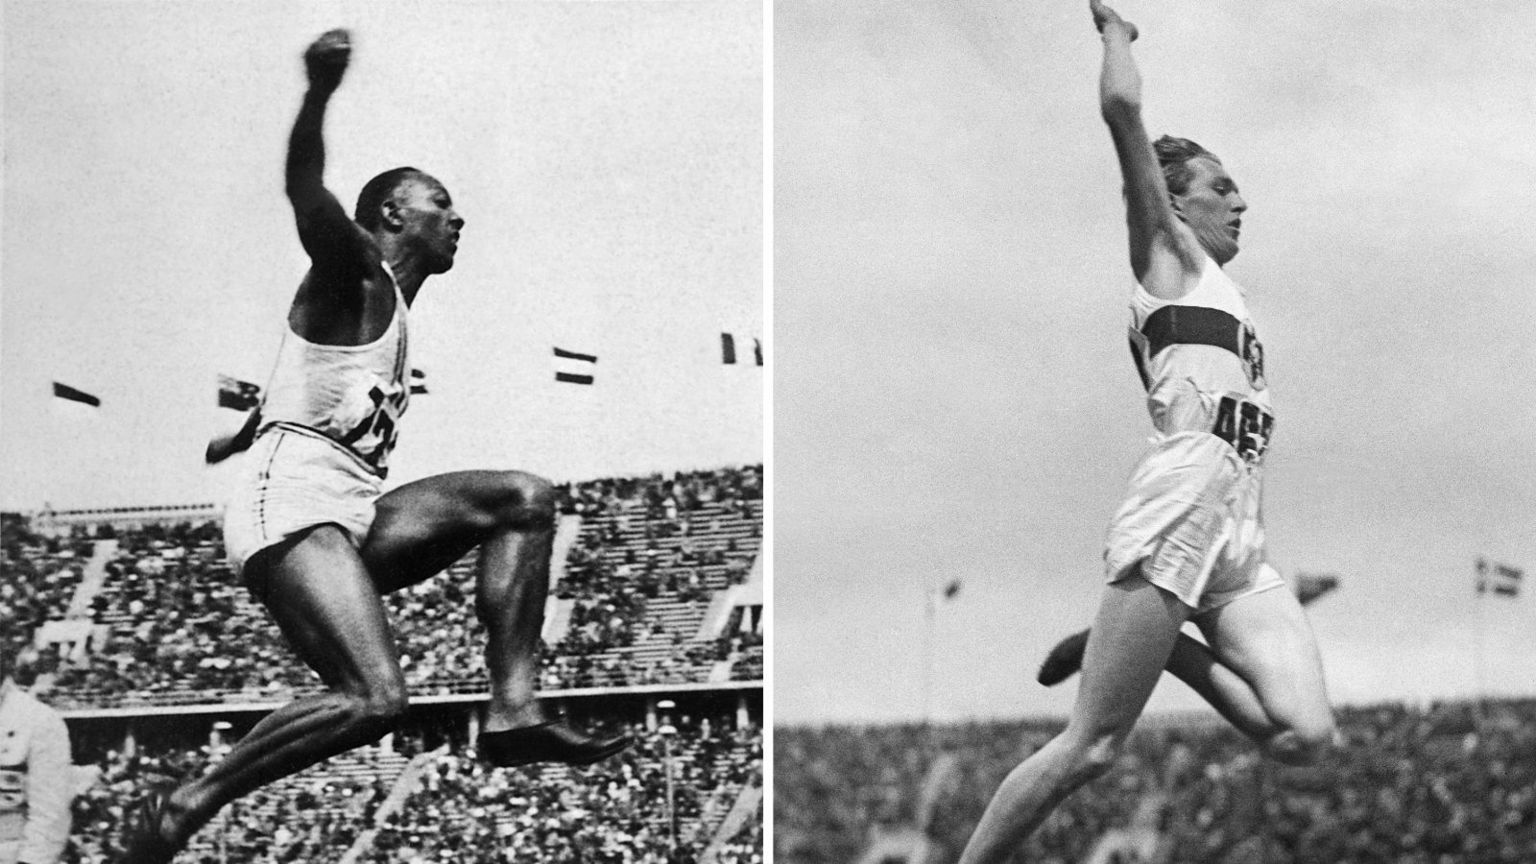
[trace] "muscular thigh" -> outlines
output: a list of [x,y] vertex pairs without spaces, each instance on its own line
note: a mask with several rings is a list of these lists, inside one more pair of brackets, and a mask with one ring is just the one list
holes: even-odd
[[1242,597],[1194,619],[1217,656],[1251,685],[1268,715],[1290,729],[1331,723],[1331,709],[1328,703],[1321,660],[1310,625],[1298,601],[1289,589],[1280,587]]
[[394,641],[378,591],[347,535],[335,525],[326,524],[309,529],[261,552],[246,565],[246,576],[254,592],[264,603],[296,653],[334,689],[363,694],[399,684],[402,680]]
[[419,582],[447,568],[481,543],[498,525],[514,523],[531,485],[544,482],[530,475],[506,471],[466,471],[438,475],[404,485],[380,497],[376,503],[376,515],[361,550],[361,557],[379,590],[386,593]]
[[1080,685],[1071,722],[1078,732],[1091,737],[1128,734],[1158,681],[1189,610],[1175,595],[1147,581],[1136,569],[1132,574],[1105,587],[1086,649]]

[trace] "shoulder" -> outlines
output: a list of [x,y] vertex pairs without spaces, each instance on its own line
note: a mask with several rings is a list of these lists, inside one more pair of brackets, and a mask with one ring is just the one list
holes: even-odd
[[1149,257],[1148,265],[1143,272],[1137,275],[1137,285],[1145,293],[1159,300],[1168,301],[1180,300],[1196,290],[1206,279],[1210,269],[1219,269],[1203,251],[1197,247],[1193,249],[1166,249]]

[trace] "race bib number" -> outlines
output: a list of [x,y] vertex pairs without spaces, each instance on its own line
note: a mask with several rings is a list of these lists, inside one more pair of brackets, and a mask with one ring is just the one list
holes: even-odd
[[400,390],[387,394],[377,386],[373,386],[368,395],[374,409],[356,426],[340,439],[342,443],[354,449],[369,464],[376,468],[383,469],[389,453],[394,447],[398,434],[397,422],[408,399],[408,392]]
[[1254,462],[1261,458],[1267,449],[1271,435],[1274,421],[1272,413],[1255,403],[1228,395],[1221,398],[1212,432],[1230,445],[1247,461]]

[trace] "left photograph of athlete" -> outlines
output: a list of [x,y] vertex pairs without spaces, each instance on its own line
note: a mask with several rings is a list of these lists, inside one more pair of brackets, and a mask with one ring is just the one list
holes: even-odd
[[382,595],[426,580],[479,547],[474,609],[486,629],[490,699],[478,744],[480,759],[496,767],[548,762],[588,765],[627,748],[628,737],[592,737],[546,717],[534,696],[556,518],[555,489],[542,477],[516,471],[468,471],[436,475],[381,493],[389,460],[409,400],[408,311],[427,279],[452,269],[465,225],[446,188],[429,174],[407,166],[386,171],[364,185],[352,217],[322,182],[326,158],[321,128],[328,103],[344,77],[352,46],[348,31],[333,30],[316,39],[303,56],[309,85],[289,140],[285,182],[300,240],[312,264],[291,303],[276,366],[246,436],[210,447],[210,460],[247,445],[237,490],[224,515],[228,557],[301,659],[319,674],[327,691],[298,699],[270,713],[201,776],[174,789],[157,791],[141,802],[126,858],[132,864],[170,861],[197,831],[233,800],[337,754],[379,740],[394,729],[407,710],[407,689]]

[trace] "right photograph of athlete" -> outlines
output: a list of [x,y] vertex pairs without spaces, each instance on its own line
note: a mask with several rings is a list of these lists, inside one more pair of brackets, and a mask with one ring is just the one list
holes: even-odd
[[[1222,269],[1236,256],[1247,203],[1219,158],[1192,140],[1163,136],[1152,142],[1142,122],[1140,77],[1130,52],[1138,30],[1105,4],[1092,0],[1091,15],[1104,43],[1099,102],[1122,170],[1132,275],[1130,342],[1156,435],[1136,465],[1107,533],[1106,584],[1091,629],[1069,636],[1052,651],[1039,673],[1041,683],[1056,684],[1081,670],[1079,690],[1066,728],[1009,773],[993,796],[960,859],[965,864],[1005,861],[1067,795],[1112,767],[1164,669],[1183,680],[1273,759],[1292,765],[1313,763],[1329,749],[1336,735],[1319,654],[1302,606],[1267,560],[1261,502],[1265,456],[1276,421],[1258,332],[1248,313],[1244,292]],[[1199,628],[1205,643],[1180,632],[1186,621]]]

